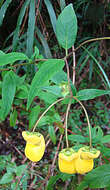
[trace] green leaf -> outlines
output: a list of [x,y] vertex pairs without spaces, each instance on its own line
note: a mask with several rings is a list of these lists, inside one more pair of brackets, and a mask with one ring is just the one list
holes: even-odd
[[20,176],[24,173],[26,173],[26,165],[21,165],[17,167],[16,170],[16,175],[19,176]]
[[0,27],[2,24],[3,20],[5,16],[5,14],[9,5],[10,4],[12,0],[6,0],[2,6],[0,10]]
[[92,89],[83,89],[85,90],[81,90],[78,92],[76,97],[80,100],[89,100],[97,97],[100,96],[108,94],[110,95],[110,90],[106,90]]
[[14,110],[10,115],[10,126],[14,127],[16,124],[17,116],[17,112],[15,108]]
[[71,48],[74,44],[76,39],[77,31],[77,20],[72,4],[68,4],[70,5],[66,6],[59,16],[56,24],[56,30],[57,38],[59,42],[59,43],[63,48],[67,50],[67,49]]
[[61,10],[62,11],[66,6],[65,0],[60,0],[60,4]]
[[51,176],[48,183],[47,188],[47,190],[53,190],[53,187],[54,185],[60,177],[62,175],[60,174],[59,174],[55,176]]
[[84,137],[80,135],[68,135],[68,139],[72,142],[82,143],[86,143],[87,142],[86,137]]
[[88,186],[86,182],[84,181],[82,181],[79,185],[76,190],[85,190]]
[[84,177],[84,181],[87,183],[90,188],[104,188],[110,186],[110,164],[107,164],[100,166],[89,173]]
[[31,0],[30,2],[29,17],[28,23],[27,38],[27,44],[26,55],[27,53],[28,57],[31,57],[33,53],[33,49],[34,37],[35,21],[35,17],[36,19],[35,14],[35,0]]
[[63,60],[51,59],[43,63],[39,70],[35,75],[32,81],[32,82],[29,93],[27,105],[27,109],[28,109],[33,100],[36,95],[37,97],[37,94],[39,90],[40,87],[44,86],[46,82],[50,80],[52,77],[53,76],[64,67],[64,63],[65,64]]
[[32,128],[37,120],[38,118],[38,116],[40,112],[40,106],[36,105],[38,106],[33,107],[31,110],[31,111],[29,115],[29,129],[33,129]]
[[65,81],[69,81],[67,79],[67,75],[64,71],[60,70],[62,71],[56,73],[52,78],[52,80],[51,78],[52,82],[55,82],[53,83],[58,84]]
[[16,52],[11,52],[13,53],[1,54],[0,57],[0,66],[6,65],[8,64],[12,64],[16,61],[21,60],[25,61],[23,60],[29,60],[27,56],[25,54]]
[[56,144],[56,136],[55,131],[53,126],[49,126],[48,128],[48,132],[53,143],[54,144]]
[[110,82],[108,77],[103,69],[99,63],[94,56],[93,56],[91,52],[86,49],[87,48],[82,47],[89,55],[94,61],[96,63],[103,75],[110,90]]
[[1,179],[0,182],[0,184],[4,184],[12,182],[13,178],[13,177],[12,173],[5,173]]
[[18,87],[17,90],[16,97],[20,99],[27,99],[28,97],[28,87],[26,85],[22,85]]
[[61,90],[58,86],[54,85],[55,86],[50,86],[42,87],[41,89],[51,93],[57,96],[57,97],[61,97],[62,96],[61,91]]
[[110,141],[110,135],[107,135],[102,138],[101,139],[101,143],[109,143]]
[[24,16],[27,8],[30,1],[31,0],[26,0],[23,5],[20,11],[19,17],[18,17],[16,29],[15,28],[13,39],[13,51],[15,51],[17,46],[18,40],[19,42],[19,37],[20,27],[22,23],[23,19]]
[[14,77],[14,75],[13,71],[9,71],[4,77],[2,89],[2,110],[3,118],[5,118],[9,112],[11,108],[14,98],[16,89],[16,85]]
[[46,7],[47,7],[50,18],[55,35],[56,33],[56,17],[55,12],[53,8],[52,3],[51,4],[50,0],[44,0]]
[[41,32],[38,28],[36,28],[36,32],[38,36],[38,37],[40,40],[42,44],[44,50],[45,58],[52,58],[52,55],[50,49],[46,40]]

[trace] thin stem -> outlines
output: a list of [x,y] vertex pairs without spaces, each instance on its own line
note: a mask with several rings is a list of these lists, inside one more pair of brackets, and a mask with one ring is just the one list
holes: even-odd
[[38,124],[42,118],[49,110],[52,106],[61,101],[65,99],[66,98],[61,98],[57,100],[48,107],[39,118],[35,124],[33,128],[33,132],[34,132]]
[[64,126],[65,124],[65,133],[66,141],[67,149],[69,147],[68,138],[68,129],[67,124],[69,112],[71,104],[71,99],[70,101],[67,108],[65,120]]
[[[106,39],[110,40],[110,37],[99,37],[101,38],[96,38],[88,40],[87,40],[83,42],[77,47],[74,49],[74,52],[75,52],[79,49],[84,45],[87,43],[97,41],[104,40],[108,40]],[[71,52],[65,57],[64,58],[64,59],[69,57],[74,53],[72,52]]]
[[75,56],[74,46],[72,46],[73,56],[73,81],[72,79],[73,83],[74,85],[75,83],[75,69],[76,65]]
[[68,82],[69,91],[72,98],[73,95],[71,89],[70,80],[70,76],[69,72],[70,74],[69,69],[68,63],[66,58],[65,60],[67,72],[67,76]]
[[84,111],[86,116],[89,130],[89,134],[90,142],[90,148],[92,148],[92,142],[91,129],[90,123],[89,119],[88,114],[84,106],[81,102],[81,101],[77,99],[77,98],[73,96],[74,99],[80,104]]

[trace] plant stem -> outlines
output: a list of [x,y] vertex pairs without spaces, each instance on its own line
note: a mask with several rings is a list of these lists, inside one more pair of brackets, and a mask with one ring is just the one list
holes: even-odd
[[[74,52],[75,52],[79,49],[84,45],[87,43],[97,41],[104,40],[108,40],[106,39],[110,40],[110,37],[101,37],[99,38],[95,38],[87,40],[83,42],[77,47],[74,49]],[[70,52],[67,56],[62,59],[66,60],[64,59],[69,57],[74,53],[72,52]]]
[[89,119],[88,114],[84,106],[81,102],[81,101],[77,99],[77,98],[73,96],[73,100],[74,99],[80,104],[84,111],[86,116],[89,130],[89,134],[90,142],[90,150],[92,147],[92,142],[91,129],[90,123]]
[[73,86],[75,83],[75,69],[76,65],[75,56],[74,46],[72,46],[73,56]]
[[64,126],[65,124],[65,133],[66,141],[67,149],[69,147],[68,138],[68,127],[67,126],[68,116],[71,104],[71,99],[70,101],[67,108],[65,120]]
[[57,100],[48,107],[39,118],[35,124],[33,128],[33,132],[34,132],[38,124],[42,118],[49,110],[52,106],[61,101],[65,99],[66,98],[61,98]]

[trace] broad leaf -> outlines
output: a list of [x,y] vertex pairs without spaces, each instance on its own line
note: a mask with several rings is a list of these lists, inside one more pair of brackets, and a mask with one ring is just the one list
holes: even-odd
[[110,141],[110,135],[107,135],[102,138],[101,139],[101,143],[109,143]]
[[53,126],[49,126],[48,128],[48,132],[53,143],[56,144],[56,135],[54,129],[54,127]]
[[59,43],[63,48],[67,50],[67,49],[71,48],[74,44],[76,39],[77,31],[77,19],[74,11],[73,6],[72,4],[68,4],[70,5],[66,6],[59,16],[56,24],[56,30],[57,38],[59,42]]
[[83,89],[85,90],[81,90],[77,93],[76,97],[80,100],[89,100],[97,97],[100,96],[108,94],[110,95],[110,90],[106,90],[92,89]]
[[8,64],[12,64],[16,61],[21,60],[25,61],[23,60],[28,60],[28,58],[25,54],[16,52],[11,52],[13,53],[1,54],[0,55],[0,66],[6,65]]
[[85,176],[84,180],[88,185],[90,188],[104,188],[110,186],[110,164],[107,164],[100,166],[89,173]]
[[40,106],[36,106],[32,108],[30,113],[29,116],[29,129],[33,129],[32,128],[37,120],[38,118],[38,116],[40,112]]
[[16,85],[13,71],[9,71],[4,77],[2,89],[2,110],[3,118],[5,118],[9,112],[11,108],[12,104],[15,94],[16,89]]
[[27,105],[27,108],[29,108],[29,107],[32,102],[32,101],[37,94],[40,88],[41,87],[45,85],[47,81],[51,79],[55,74],[56,73],[61,70],[64,66],[64,64],[65,64],[63,60],[51,59],[43,63],[39,70],[35,75],[32,81],[32,82],[29,93]]
[[0,184],[4,184],[9,183],[13,180],[13,176],[12,173],[5,173],[1,179],[0,182]]

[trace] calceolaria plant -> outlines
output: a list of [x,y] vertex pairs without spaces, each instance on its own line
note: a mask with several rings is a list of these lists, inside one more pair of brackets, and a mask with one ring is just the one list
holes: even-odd
[[38,162],[43,157],[45,149],[45,141],[43,135],[37,132],[33,132],[23,131],[22,134],[23,137],[26,142],[25,153],[26,157],[33,162]]
[[[99,63],[93,55],[92,56],[91,48],[86,48],[83,46],[89,42],[100,40],[110,39],[110,37],[97,38],[88,40],[84,42],[75,48],[74,46],[77,35],[77,18],[72,4],[62,7],[62,11],[57,20],[55,14],[54,14],[52,5],[50,0],[43,0],[48,8],[49,5],[49,14],[52,13],[52,24],[57,40],[61,48],[63,48],[64,57],[57,59],[58,58],[53,59],[51,53],[48,48],[48,45],[42,36],[39,29],[35,26],[37,14],[42,24],[42,18],[36,5],[34,0],[26,0],[20,12],[21,19],[19,17],[15,31],[13,41],[13,48],[14,52],[10,53],[5,53],[0,50],[0,67],[1,71],[5,71],[0,76],[2,80],[0,82],[0,106],[0,120],[4,121],[10,112],[10,125],[15,128],[18,115],[25,116],[29,122],[29,128],[24,128],[24,122],[23,125],[23,130],[22,135],[26,143],[25,150],[25,155],[31,162],[37,162],[42,159],[45,151],[45,141],[44,137],[41,133],[35,131],[37,126],[38,131],[42,128],[47,137],[51,138],[55,137],[53,142],[56,153],[53,161],[52,168],[55,163],[58,153],[58,168],[55,170],[59,178],[63,176],[62,173],[64,173],[68,176],[67,174],[79,174],[87,176],[89,178],[84,178],[84,182],[91,178],[94,166],[94,159],[98,158],[100,154],[104,154],[105,149],[103,143],[110,142],[110,136],[103,138],[103,142],[99,143],[93,143],[91,131],[92,127],[90,124],[89,117],[85,107],[81,101],[88,101],[102,95],[110,95],[110,83],[108,77]],[[83,69],[86,63],[91,57],[93,65],[93,61],[97,65],[96,70],[100,77],[106,90],[96,89],[85,89],[77,90],[82,87],[76,85],[76,67],[75,54],[81,47],[84,51],[84,55],[86,59],[81,66]],[[82,148],[81,146],[76,152],[74,140],[70,145],[68,138],[68,123],[70,111],[75,108],[70,105],[76,105],[74,104],[79,103],[85,114],[85,118],[87,121],[89,132],[89,138],[84,137],[81,134],[84,134],[83,127],[80,129],[80,136],[83,137]],[[19,36],[22,32],[24,36],[19,43],[21,51],[22,40],[27,38],[27,41],[22,49],[24,50],[26,44],[26,53],[15,52],[19,40]],[[51,185],[55,176],[51,176],[49,166],[48,175],[44,180],[44,184],[50,178],[47,189],[52,189]],[[24,34],[25,30],[22,31],[22,29],[25,23],[29,26],[26,35]],[[90,189],[95,187],[91,179],[90,183],[86,183],[86,187],[90,185]],[[72,126],[69,130],[73,136],[73,141],[74,139],[74,127]],[[38,173],[38,180],[43,179],[43,175]],[[7,6],[3,6],[3,10],[1,9],[0,15],[5,11]],[[110,187],[110,179],[106,185],[101,184],[100,187],[105,187],[109,184]],[[34,54],[33,52],[33,46],[34,44],[38,45],[39,49],[36,46]],[[39,34],[39,37],[34,39],[34,35]],[[28,11],[29,13],[29,22],[26,22],[28,17]],[[41,6],[42,0],[37,3]],[[24,21],[22,24],[25,11],[26,10]],[[68,58],[73,57],[73,62]],[[62,5],[65,1],[59,1]],[[20,29],[20,23],[22,23],[21,31]],[[39,43],[41,39],[43,46]],[[62,150],[60,150],[60,146],[62,143]],[[43,164],[43,168],[45,168],[45,161]],[[90,66],[90,69],[93,70],[93,66]],[[62,111],[66,106],[66,111]],[[64,129],[60,132],[60,127]],[[99,136],[103,137],[102,132]],[[58,144],[57,151],[55,146]],[[22,73],[26,75],[21,77]],[[35,14],[35,10],[39,12]],[[100,168],[96,166],[96,170]],[[35,184],[35,180],[31,185]],[[1,182],[4,183],[4,178]],[[11,179],[9,175],[8,180]],[[20,68],[22,69],[20,74]],[[66,68],[67,72],[64,72]],[[85,120],[80,122],[83,123]],[[3,177],[6,179],[7,176]],[[108,151],[106,155],[108,156]],[[10,174],[10,169],[8,173]],[[12,176],[12,180],[14,181]],[[16,185],[15,189],[17,189]]]

